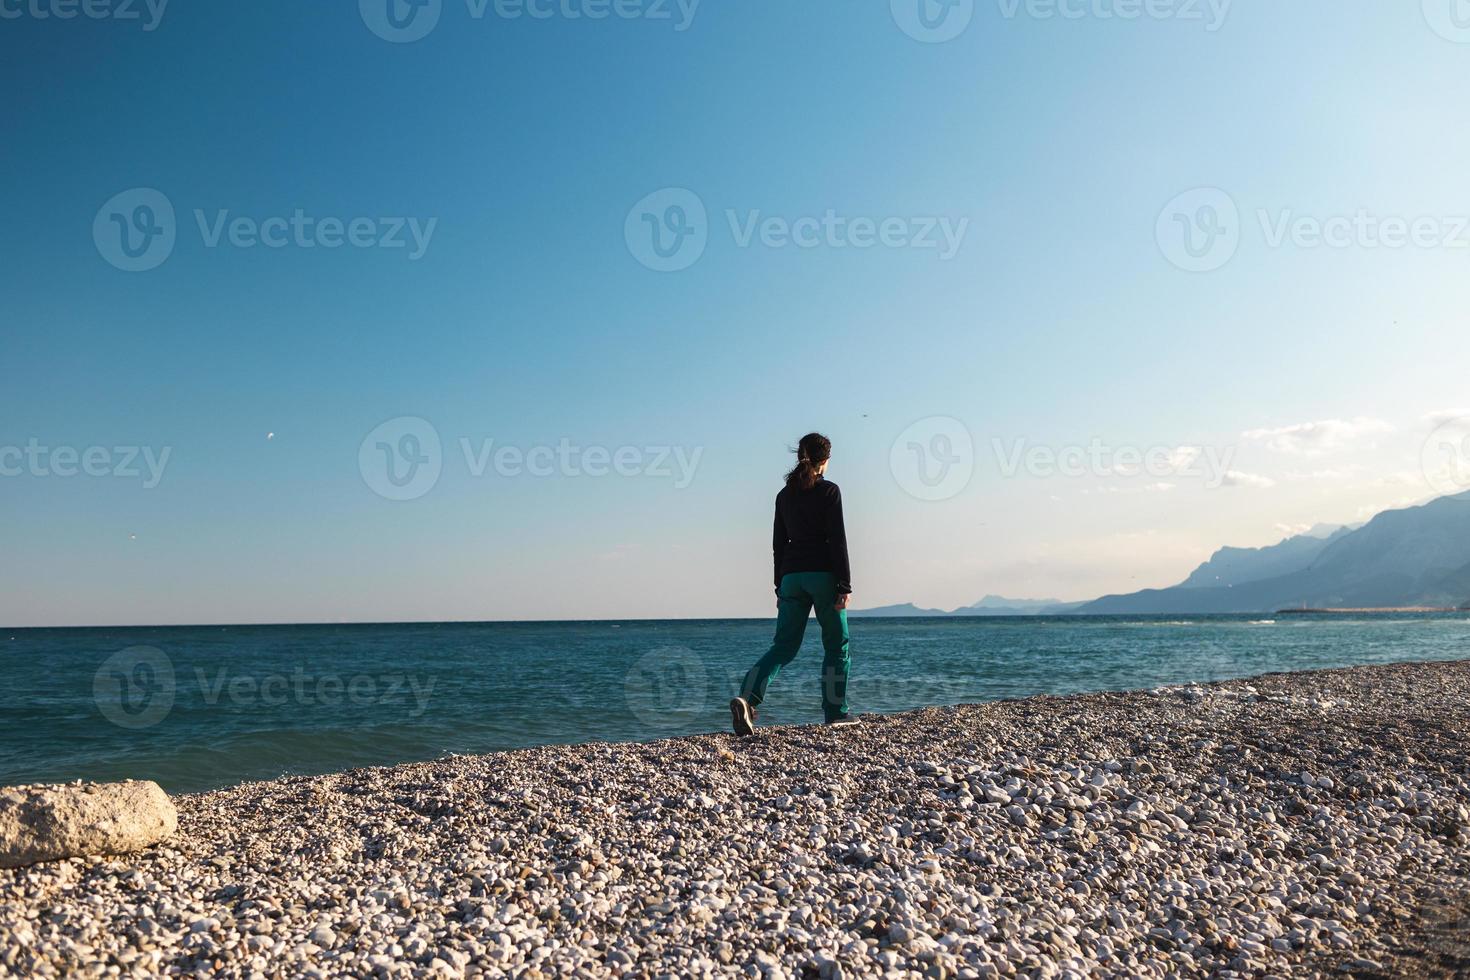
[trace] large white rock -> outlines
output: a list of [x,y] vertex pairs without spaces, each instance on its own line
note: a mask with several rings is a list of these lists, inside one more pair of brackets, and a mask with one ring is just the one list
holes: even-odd
[[177,810],[158,784],[151,781],[128,781],[124,782],[17,786],[0,789],[0,867],[10,868],[75,856],[127,853],[143,849],[171,836],[177,829]]

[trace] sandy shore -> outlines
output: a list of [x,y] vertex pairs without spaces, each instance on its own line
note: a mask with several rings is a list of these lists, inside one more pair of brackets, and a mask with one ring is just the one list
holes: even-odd
[[256,784],[179,799],[180,832],[169,846],[139,855],[0,871],[0,973],[47,975],[406,976],[858,976],[1448,975],[1470,968],[1470,772],[1470,662],[1349,669],[1154,692],[1037,699],[870,718],[855,729],[772,728],[747,741],[721,734],[642,744],[555,747]]

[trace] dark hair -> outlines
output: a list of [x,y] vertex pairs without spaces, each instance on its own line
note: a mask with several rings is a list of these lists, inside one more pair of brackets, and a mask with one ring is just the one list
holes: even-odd
[[798,457],[797,465],[785,476],[786,486],[801,490],[807,490],[814,486],[818,478],[818,467],[829,459],[831,454],[831,441],[820,433],[810,433],[802,437],[795,451]]

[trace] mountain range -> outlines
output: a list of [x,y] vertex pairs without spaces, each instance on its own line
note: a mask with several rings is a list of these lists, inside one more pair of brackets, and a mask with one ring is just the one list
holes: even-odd
[[974,605],[948,612],[903,605],[853,613],[872,616],[929,616],[1002,615],[1263,613],[1296,608],[1470,608],[1470,496],[1469,492],[1437,499],[1418,506],[1382,512],[1358,527],[1321,525],[1262,549],[1223,547],[1176,586],[1103,597],[1086,603],[1063,603],[1052,600],[1015,600],[989,596]]
[[1014,616],[1055,615],[1073,612],[1084,603],[1077,602],[1068,603],[1053,599],[1012,599],[994,595],[988,595],[976,603],[952,610],[924,609],[909,603],[852,611],[849,616],[892,617],[992,616]]

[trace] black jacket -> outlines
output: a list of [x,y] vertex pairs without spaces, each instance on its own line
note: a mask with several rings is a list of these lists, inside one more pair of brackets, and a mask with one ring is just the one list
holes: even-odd
[[783,576],[789,573],[815,571],[831,572],[835,576],[839,593],[851,593],[851,578],[840,490],[836,484],[820,479],[809,490],[799,490],[789,486],[782,489],[776,498],[773,537],[774,579],[778,590]]

